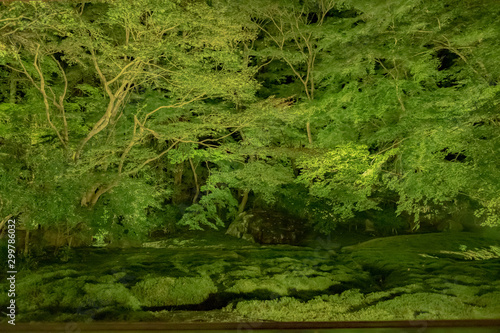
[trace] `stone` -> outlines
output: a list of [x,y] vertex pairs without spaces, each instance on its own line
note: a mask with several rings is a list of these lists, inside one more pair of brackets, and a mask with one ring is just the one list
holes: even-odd
[[228,228],[226,234],[236,237],[257,242],[261,244],[288,244],[295,245],[301,241],[306,232],[305,222],[283,213],[272,211],[253,210],[253,211],[241,213],[238,217]]
[[246,235],[248,228],[248,221],[251,216],[251,214],[244,213],[240,213],[236,219],[231,223],[226,232],[227,235],[230,235],[238,238],[242,238],[245,233]]
[[464,230],[463,226],[460,222],[453,219],[449,219],[447,220],[441,221],[437,226],[437,230],[440,231],[456,232],[460,232]]

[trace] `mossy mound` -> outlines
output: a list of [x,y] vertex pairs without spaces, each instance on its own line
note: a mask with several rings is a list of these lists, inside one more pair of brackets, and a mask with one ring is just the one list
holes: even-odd
[[493,319],[498,318],[500,301],[494,299],[499,294],[492,294],[480,299],[489,306],[486,308],[478,303],[470,304],[457,297],[440,294],[421,292],[399,294],[404,290],[393,290],[393,291],[364,294],[357,290],[349,290],[339,294],[318,296],[308,301],[303,301],[290,297],[285,297],[263,301],[242,301],[225,309],[243,316],[249,320],[256,321],[262,320],[285,321],[367,321],[390,320],[425,320],[448,319]]
[[251,293],[260,289],[265,289],[272,293],[279,295],[287,295],[296,291],[315,290],[320,291],[325,290],[334,285],[340,283],[325,276],[317,276],[313,277],[303,276],[290,276],[286,274],[278,274],[271,277],[265,278],[253,278],[237,280],[235,284],[226,290],[227,292],[242,293]]
[[198,304],[206,300],[211,293],[216,293],[217,289],[212,280],[206,276],[198,277],[182,277],[178,278],[166,277],[148,277],[137,283],[132,289],[133,294],[137,297],[142,305],[148,307],[176,306],[190,304]]
[[340,268],[348,263],[353,270],[345,277],[344,286],[351,276],[364,276],[355,270],[362,269],[368,274],[371,284],[362,290],[352,289],[339,293],[335,292],[321,296],[316,296],[308,300],[289,297],[277,297],[271,300],[257,300],[241,301],[226,308],[251,320],[299,321],[307,320],[330,321],[444,319],[467,319],[500,318],[500,284],[497,280],[500,269],[500,261],[497,255],[498,237],[494,235],[463,233],[454,234],[428,234],[397,236],[371,240],[345,249],[333,265],[310,265],[309,269],[326,272],[336,279]]
[[[267,246],[256,245],[239,247],[232,241],[228,247],[207,242],[199,247],[190,241],[187,248],[82,249],[72,250],[70,260],[62,261],[55,258],[39,262],[36,268],[20,270],[17,276],[19,321],[152,320],[177,320],[174,314],[189,310],[198,318],[201,312],[210,317],[211,311],[217,311],[217,320],[240,318],[255,320],[359,320],[500,318],[500,308],[500,259],[497,255],[498,239],[489,235],[461,233],[396,236],[373,240],[346,248],[342,251],[319,244],[317,248],[297,247],[287,245]],[[0,304],[7,303],[6,283],[0,283]]]
[[[55,270],[52,266],[43,268],[36,272],[24,271],[17,274],[16,297],[18,309],[17,319],[22,322],[31,320],[42,321],[49,319],[55,321],[83,320],[103,318],[114,319],[122,319],[131,311],[140,310],[141,305],[126,286],[119,282],[125,274],[105,275],[99,277],[84,275],[80,275],[77,271],[69,269]],[[0,302],[9,301],[0,296]],[[3,297],[7,294],[2,292]]]

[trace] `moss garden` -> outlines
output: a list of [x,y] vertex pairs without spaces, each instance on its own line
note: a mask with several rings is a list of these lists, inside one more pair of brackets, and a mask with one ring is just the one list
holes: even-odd
[[[37,321],[203,321],[207,322],[274,321],[351,321],[440,319],[497,319],[500,313],[500,235],[489,233],[432,233],[384,237],[339,247],[337,240],[315,239],[306,246],[274,245],[260,245],[215,232],[194,232],[182,237],[144,243],[144,247],[128,248],[80,248],[61,252],[56,256],[42,256],[35,260],[25,260],[17,277],[18,320],[22,322]],[[2,304],[6,304],[7,285],[3,282],[0,297]]]
[[96,323],[115,322],[216,323],[284,322],[491,319],[500,324],[500,0],[157,0],[0,1],[0,306],[0,326],[11,328],[8,306],[15,301],[15,322]]

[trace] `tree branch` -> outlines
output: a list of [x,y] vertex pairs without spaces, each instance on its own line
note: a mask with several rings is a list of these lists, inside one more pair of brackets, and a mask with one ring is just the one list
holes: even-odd
[[151,158],[142,163],[140,166],[128,172],[127,175],[130,175],[136,173],[146,165],[149,163],[158,159],[168,152],[169,151],[177,144],[181,141],[179,140],[177,140],[167,149],[158,155],[153,158]]
[[56,126],[54,124],[51,119],[50,112],[50,107],[48,101],[48,97],[45,90],[45,82],[44,78],[43,73],[38,63],[38,57],[40,45],[37,45],[34,62],[34,66],[37,72],[40,77],[40,87],[37,87],[33,79],[27,72],[21,60],[19,59],[20,62],[25,71],[25,73],[35,86],[39,90],[43,97],[46,112],[46,116],[49,124],[52,127],[63,146],[66,151],[67,145]]

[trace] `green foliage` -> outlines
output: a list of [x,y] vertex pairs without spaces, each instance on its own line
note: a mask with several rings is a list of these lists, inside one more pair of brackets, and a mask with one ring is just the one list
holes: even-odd
[[[461,2],[420,0],[410,1],[241,1],[234,3],[219,1],[184,3],[177,1],[140,0],[136,3],[109,1],[78,5],[62,2],[14,2],[0,6],[0,219],[11,214],[19,216],[26,227],[62,228],[69,231],[80,222],[90,224],[100,239],[142,235],[165,224],[163,205],[186,204],[203,185],[204,195],[186,211],[179,224],[198,229],[204,226],[221,227],[235,216],[238,192],[256,207],[285,209],[308,218],[321,232],[328,233],[357,214],[380,208],[414,218],[410,229],[417,230],[424,215],[447,215],[461,202],[472,202],[479,222],[486,226],[500,225],[500,148],[498,104],[500,95],[499,22],[500,8],[486,0]],[[286,199],[292,189],[300,193]]]
[[225,226],[224,222],[220,217],[223,210],[227,219],[234,218],[237,210],[238,203],[228,188],[223,189],[212,186],[205,186],[200,190],[209,192],[205,195],[204,195],[197,204],[194,204],[187,208],[186,211],[178,223],[179,225],[188,226],[192,230],[203,230],[202,226],[208,226],[214,229]]
[[252,191],[263,200],[268,203],[274,203],[276,192],[284,185],[290,183],[293,179],[292,171],[289,167],[277,162],[271,161],[267,164],[265,161],[257,160],[258,161],[248,162],[241,167],[224,169],[220,172],[212,174],[208,180],[212,183],[224,183],[230,188]]
[[[306,156],[299,160],[297,164],[303,171],[296,181],[308,186],[310,195],[315,198],[308,203],[314,212],[318,211],[318,215],[323,216],[323,222],[320,218],[318,228],[326,233],[334,229],[336,221],[344,221],[353,217],[355,212],[363,211],[376,208],[377,204],[370,197],[375,187],[378,183],[378,176],[381,171],[381,166],[390,155],[386,155],[381,158],[376,156],[371,158],[366,146],[357,146],[347,145],[326,152],[318,156]],[[318,206],[317,202],[327,204],[323,207]]]

